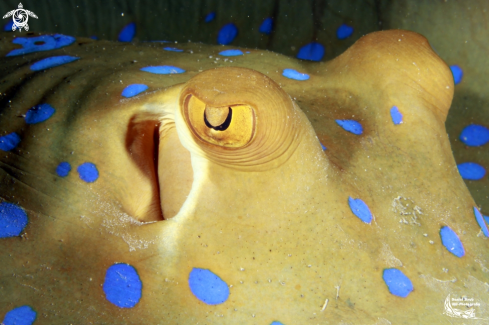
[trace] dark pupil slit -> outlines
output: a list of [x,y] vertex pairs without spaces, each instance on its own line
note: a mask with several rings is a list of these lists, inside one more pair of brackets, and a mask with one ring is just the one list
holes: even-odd
[[35,44],[34,45],[40,46],[38,45],[43,45],[46,43],[43,41],[37,41],[33,43]]
[[226,130],[229,126],[231,122],[232,118],[232,110],[230,106],[229,108],[229,112],[227,117],[225,121],[220,125],[215,127],[210,124],[207,119],[204,111],[204,119],[205,123],[208,128],[211,128],[217,131],[222,131]]

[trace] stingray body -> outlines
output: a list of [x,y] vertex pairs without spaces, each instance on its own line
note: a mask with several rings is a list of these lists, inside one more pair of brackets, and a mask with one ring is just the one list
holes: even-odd
[[[228,57],[218,54],[227,48],[197,44],[178,45],[179,52],[163,50],[160,43],[135,45],[78,39],[62,47],[5,57],[20,46],[12,43],[13,35],[4,36],[1,44],[0,89],[2,145],[0,198],[3,237],[0,241],[0,316],[26,306],[36,314],[35,324],[340,324],[399,324],[457,322],[444,312],[447,297],[471,296],[479,302],[477,318],[488,317],[488,247],[486,225],[478,219],[474,202],[458,173],[443,124],[453,96],[453,80],[449,68],[431,49],[423,36],[408,31],[387,31],[367,35],[336,59],[325,63],[307,63],[270,52],[242,49],[241,55]],[[287,69],[295,69],[300,80],[287,78]]]

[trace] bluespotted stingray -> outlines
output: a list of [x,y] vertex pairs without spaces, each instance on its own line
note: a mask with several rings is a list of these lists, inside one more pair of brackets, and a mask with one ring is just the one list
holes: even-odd
[[[449,68],[432,50],[424,36],[408,31],[393,30],[367,34],[341,55],[330,62],[307,62],[266,51],[188,43],[166,51],[161,43],[126,44],[57,35],[2,35],[0,50],[1,155],[0,220],[0,316],[5,324],[169,324],[434,324],[471,317],[475,324],[489,317],[488,228],[458,172],[444,126],[455,84]],[[451,302],[464,297],[478,303],[470,309]]]

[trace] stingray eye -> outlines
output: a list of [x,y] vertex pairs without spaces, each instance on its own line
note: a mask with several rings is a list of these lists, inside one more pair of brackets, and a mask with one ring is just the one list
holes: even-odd
[[196,97],[192,95],[188,95],[185,101],[185,114],[187,122],[195,135],[204,141],[216,145],[232,148],[240,148],[250,143],[253,138],[255,131],[255,116],[254,111],[249,105],[232,105],[220,107],[212,107],[207,105]]

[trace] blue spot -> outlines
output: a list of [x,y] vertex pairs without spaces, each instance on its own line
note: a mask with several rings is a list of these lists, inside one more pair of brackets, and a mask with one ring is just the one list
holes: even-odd
[[21,140],[19,136],[14,132],[11,133],[0,137],[0,150],[5,151],[9,151],[15,148],[19,144]]
[[336,31],[336,37],[341,40],[350,37],[353,33],[353,27],[350,26],[346,24],[342,24]]
[[44,103],[35,106],[28,110],[25,117],[25,120],[27,124],[34,124],[39,123],[45,121],[51,117],[55,112],[55,109],[50,105],[46,103]]
[[213,10],[213,12],[208,13],[205,18],[204,21],[205,19],[205,23],[208,23],[214,20],[216,16],[216,14]]
[[62,162],[57,166],[56,171],[57,175],[61,177],[66,177],[69,173],[71,170],[71,165],[67,162]]
[[30,69],[33,71],[38,71],[58,66],[72,62],[77,60],[81,58],[65,55],[63,56],[58,56],[46,58],[35,63],[31,65]]
[[103,287],[107,300],[118,307],[123,308],[132,308],[138,303],[142,295],[142,283],[138,274],[135,268],[128,264],[121,264],[123,263],[110,266],[107,270]]
[[167,51],[178,52],[183,52],[183,50],[178,48],[172,47],[164,47],[166,48],[162,48]]
[[11,56],[24,55],[29,53],[52,50],[61,48],[72,44],[76,40],[74,37],[57,34],[52,35],[43,35],[35,37],[16,37],[11,43],[22,45],[22,48],[13,50],[8,53],[7,56]]
[[460,83],[463,77],[463,72],[462,68],[457,65],[451,65],[450,68],[451,69],[454,80],[454,84],[456,85]]
[[3,31],[7,32],[11,31],[10,32],[14,30],[12,30],[13,24],[13,19],[11,19],[4,25],[3,30]]
[[307,80],[310,78],[308,74],[302,73],[299,72],[293,69],[284,69],[282,75],[287,78],[302,81]]
[[227,45],[231,43],[236,37],[238,33],[238,29],[235,24],[231,23],[228,23],[221,28],[218,34],[217,41],[217,43],[223,45]]
[[182,69],[174,66],[148,66],[150,67],[141,68],[141,71],[150,72],[150,73],[159,74],[177,74],[185,72],[186,71]]
[[278,321],[275,321],[270,324],[271,325],[284,325],[284,324]]
[[321,61],[325,53],[325,51],[324,46],[319,43],[315,42],[311,42],[300,49],[297,55],[297,59],[316,61]]
[[24,305],[25,306],[18,307],[11,310],[6,314],[4,319],[1,324],[4,325],[29,325],[33,324],[37,317],[37,313],[30,306]]
[[235,49],[229,49],[231,50],[226,50],[219,53],[219,55],[224,56],[238,56],[243,55],[243,52],[239,50]]
[[391,116],[392,120],[395,125],[401,124],[403,121],[403,116],[401,112],[400,112],[396,106],[393,106],[390,111]]
[[409,278],[404,275],[402,271],[394,268],[389,269],[384,269],[383,275],[383,279],[387,286],[391,294],[404,298],[408,296],[411,291],[412,293],[413,287],[412,283]]
[[133,39],[136,33],[136,24],[133,22],[130,23],[123,27],[118,36],[118,41],[123,42],[131,42]]
[[193,268],[189,275],[189,285],[192,292],[197,298],[207,304],[212,305],[220,304],[224,302],[228,299],[230,293],[228,286],[222,279],[212,272],[210,270],[197,268]]
[[465,144],[469,146],[481,146],[486,144],[489,140],[489,129],[481,125],[471,124],[463,129],[460,135],[460,140]]
[[458,236],[452,229],[447,226],[445,226],[440,229],[440,234],[442,242],[442,243],[446,248],[447,250],[459,258],[465,255],[465,253],[463,245]]
[[473,207],[474,214],[477,222],[481,228],[481,229],[483,233],[486,237],[489,237],[489,231],[486,224],[485,225],[484,219],[481,214],[479,210],[475,207]]
[[98,40],[98,37],[94,35],[90,36],[90,38],[94,40]]
[[321,143],[320,144],[321,146],[323,151],[328,149]]
[[0,238],[3,238],[19,236],[27,224],[28,223],[28,219],[27,215],[23,209],[14,204],[3,202],[0,205]]
[[97,180],[99,176],[98,170],[94,164],[89,162],[85,162],[78,167],[77,170],[79,174],[80,179],[88,183],[91,183]]
[[348,202],[351,210],[353,214],[363,221],[365,223],[370,223],[372,219],[372,215],[366,203],[364,202],[360,199],[354,199],[351,197],[349,197]]
[[273,25],[273,19],[270,17],[269,17],[265,19],[260,26],[259,31],[259,32],[263,33],[267,35],[270,35],[272,31]]
[[480,165],[476,163],[470,162],[465,162],[467,163],[462,163],[457,165],[459,172],[463,179],[470,180],[478,180],[482,179],[485,175],[486,172],[484,168]]
[[145,91],[149,88],[147,85],[143,84],[132,84],[128,86],[122,91],[122,96],[128,98],[135,96]]
[[341,40],[345,39],[349,37],[353,34],[353,27],[350,26],[345,24],[341,24],[343,25],[339,26],[336,32],[336,35],[339,40]]
[[363,133],[363,129],[361,124],[358,122],[354,120],[336,120],[336,123],[342,127],[343,129],[356,135],[360,135]]

